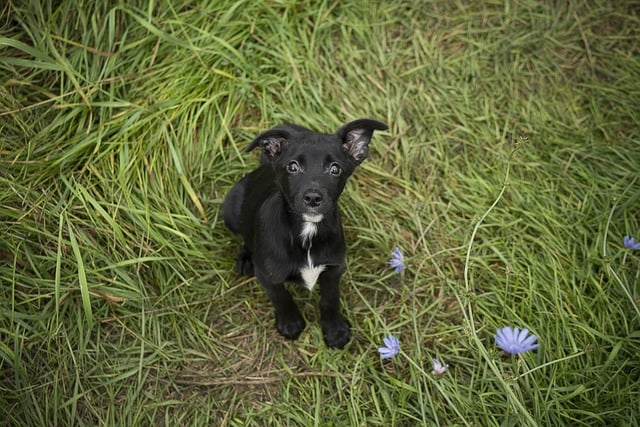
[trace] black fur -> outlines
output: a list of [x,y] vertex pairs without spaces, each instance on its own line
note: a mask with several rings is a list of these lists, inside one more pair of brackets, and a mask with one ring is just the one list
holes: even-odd
[[242,236],[244,245],[237,258],[237,269],[240,274],[255,275],[274,306],[277,330],[287,339],[296,339],[305,328],[305,321],[284,285],[285,281],[299,282],[312,289],[316,278],[320,288],[321,297],[320,302],[321,325],[325,342],[330,347],[342,348],[350,339],[350,325],[340,312],[339,285],[344,266],[345,244],[337,201],[349,177],[368,154],[368,145],[374,130],[387,130],[387,125],[374,120],[362,119],[346,124],[334,134],[317,133],[300,126],[289,124],[278,126],[259,135],[246,149],[262,148],[261,165],[233,186],[225,198],[222,209],[225,224],[233,232]]

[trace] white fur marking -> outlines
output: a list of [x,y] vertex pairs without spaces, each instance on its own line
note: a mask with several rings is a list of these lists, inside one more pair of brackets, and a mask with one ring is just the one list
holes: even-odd
[[317,224],[310,222],[304,222],[300,236],[303,246],[306,247],[308,246],[311,240],[317,232]]
[[312,291],[321,273],[326,269],[325,265],[314,266],[311,256],[311,241],[317,232],[317,224],[323,219],[323,215],[319,214],[313,215],[303,214],[304,223],[300,235],[304,248],[308,246],[307,253],[307,265],[300,269],[300,274],[304,283],[302,284],[310,291]]
[[315,266],[313,264],[310,253],[310,247],[307,253],[307,266],[301,269],[300,273],[304,283],[304,286],[310,291],[312,291],[317,282],[320,274],[324,271],[326,267],[325,265]]
[[303,219],[308,222],[317,223],[323,220],[323,215],[321,214],[303,214]]
[[300,236],[303,246],[310,245],[311,240],[317,232],[317,223],[323,220],[323,215],[313,215],[303,214],[304,222],[299,236]]

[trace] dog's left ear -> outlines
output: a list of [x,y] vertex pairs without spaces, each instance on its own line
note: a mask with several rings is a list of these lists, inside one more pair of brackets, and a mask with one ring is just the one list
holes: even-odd
[[263,149],[263,155],[269,160],[273,160],[278,157],[287,145],[290,135],[285,129],[274,128],[261,134],[255,138],[246,150],[248,152],[259,146]]
[[387,125],[378,121],[370,119],[359,119],[345,125],[336,132],[342,141],[342,149],[349,155],[357,166],[368,157],[368,145],[375,130],[384,130],[389,129]]

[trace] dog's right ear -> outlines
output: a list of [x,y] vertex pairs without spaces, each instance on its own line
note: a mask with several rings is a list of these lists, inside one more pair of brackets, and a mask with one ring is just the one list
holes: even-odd
[[261,134],[255,138],[246,150],[248,152],[259,146],[263,149],[263,154],[269,160],[273,160],[280,155],[288,143],[289,137],[289,133],[283,129],[276,129],[274,128]]

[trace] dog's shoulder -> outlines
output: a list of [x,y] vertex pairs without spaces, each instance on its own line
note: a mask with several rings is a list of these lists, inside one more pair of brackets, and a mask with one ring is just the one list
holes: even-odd
[[259,210],[271,199],[275,199],[268,204],[272,205],[264,208],[268,210],[274,206],[279,206],[283,205],[282,199],[274,179],[274,173],[273,168],[267,165],[262,165],[245,176],[236,186],[239,187],[238,192],[241,196],[239,214],[252,216]]

